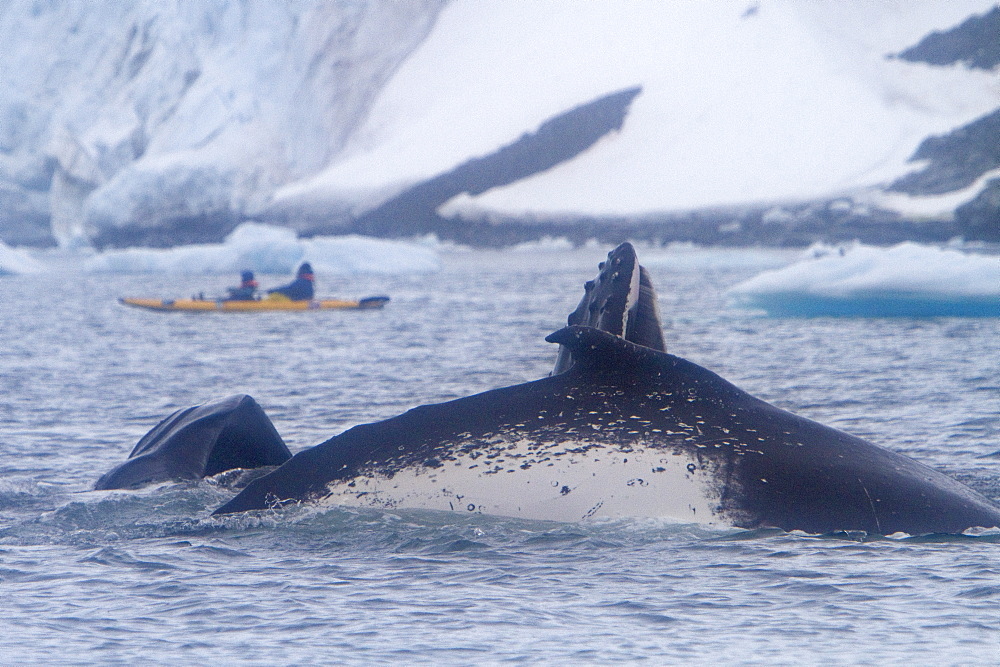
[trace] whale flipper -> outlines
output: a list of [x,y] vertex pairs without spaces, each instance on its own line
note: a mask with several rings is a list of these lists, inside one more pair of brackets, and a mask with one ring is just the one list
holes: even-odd
[[203,478],[236,468],[254,468],[279,465],[291,458],[291,454],[269,419],[254,399],[247,395],[234,395],[217,402],[178,410],[166,418],[139,440],[127,460],[101,477],[95,485],[95,490],[130,488],[159,481]]

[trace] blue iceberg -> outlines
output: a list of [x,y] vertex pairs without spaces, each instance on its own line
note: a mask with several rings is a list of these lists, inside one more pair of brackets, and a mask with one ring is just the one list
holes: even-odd
[[907,242],[888,248],[880,248],[857,244],[836,248],[814,245],[802,260],[780,269],[766,271],[731,288],[728,295],[736,307],[764,312],[768,315],[780,317],[1000,317],[1000,256],[973,253],[954,248],[943,248]]

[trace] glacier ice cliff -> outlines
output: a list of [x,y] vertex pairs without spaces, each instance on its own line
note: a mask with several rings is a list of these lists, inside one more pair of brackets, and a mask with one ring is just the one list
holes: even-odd
[[156,245],[217,240],[266,201],[274,187],[317,171],[336,154],[364,119],[376,94],[432,27],[443,3],[439,0],[392,2],[289,3],[260,0],[237,2],[191,0],[90,2],[79,0],[10,0],[0,5],[0,40],[5,45],[4,66],[0,73],[0,226],[9,242],[33,242],[45,237],[51,220],[51,233],[62,246],[92,240],[100,244],[142,243]]

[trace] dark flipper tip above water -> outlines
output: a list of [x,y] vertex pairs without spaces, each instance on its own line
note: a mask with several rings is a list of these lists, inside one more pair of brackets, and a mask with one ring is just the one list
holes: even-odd
[[181,409],[168,416],[139,440],[127,460],[101,477],[95,485],[95,490],[123,489],[167,480],[198,479],[236,468],[246,469],[279,465],[291,458],[291,454],[270,420],[256,401],[248,395],[240,394],[212,403]]

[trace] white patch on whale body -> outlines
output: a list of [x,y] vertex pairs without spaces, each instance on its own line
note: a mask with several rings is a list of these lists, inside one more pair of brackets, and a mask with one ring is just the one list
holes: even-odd
[[687,452],[648,448],[632,443],[623,447],[570,441],[561,443],[560,450],[540,458],[536,441],[524,439],[509,443],[503,450],[506,457],[519,463],[513,465],[463,453],[434,466],[414,465],[405,467],[390,476],[383,473],[360,474],[349,479],[332,482],[324,503],[364,507],[429,509],[570,522],[593,518],[662,517],[706,524],[716,523],[714,512],[720,501],[714,466]]
[[637,259],[633,264],[630,280],[630,285],[627,295],[626,304],[622,316],[623,317],[621,331],[623,337],[627,335],[629,318],[637,309],[640,296],[640,269]]

